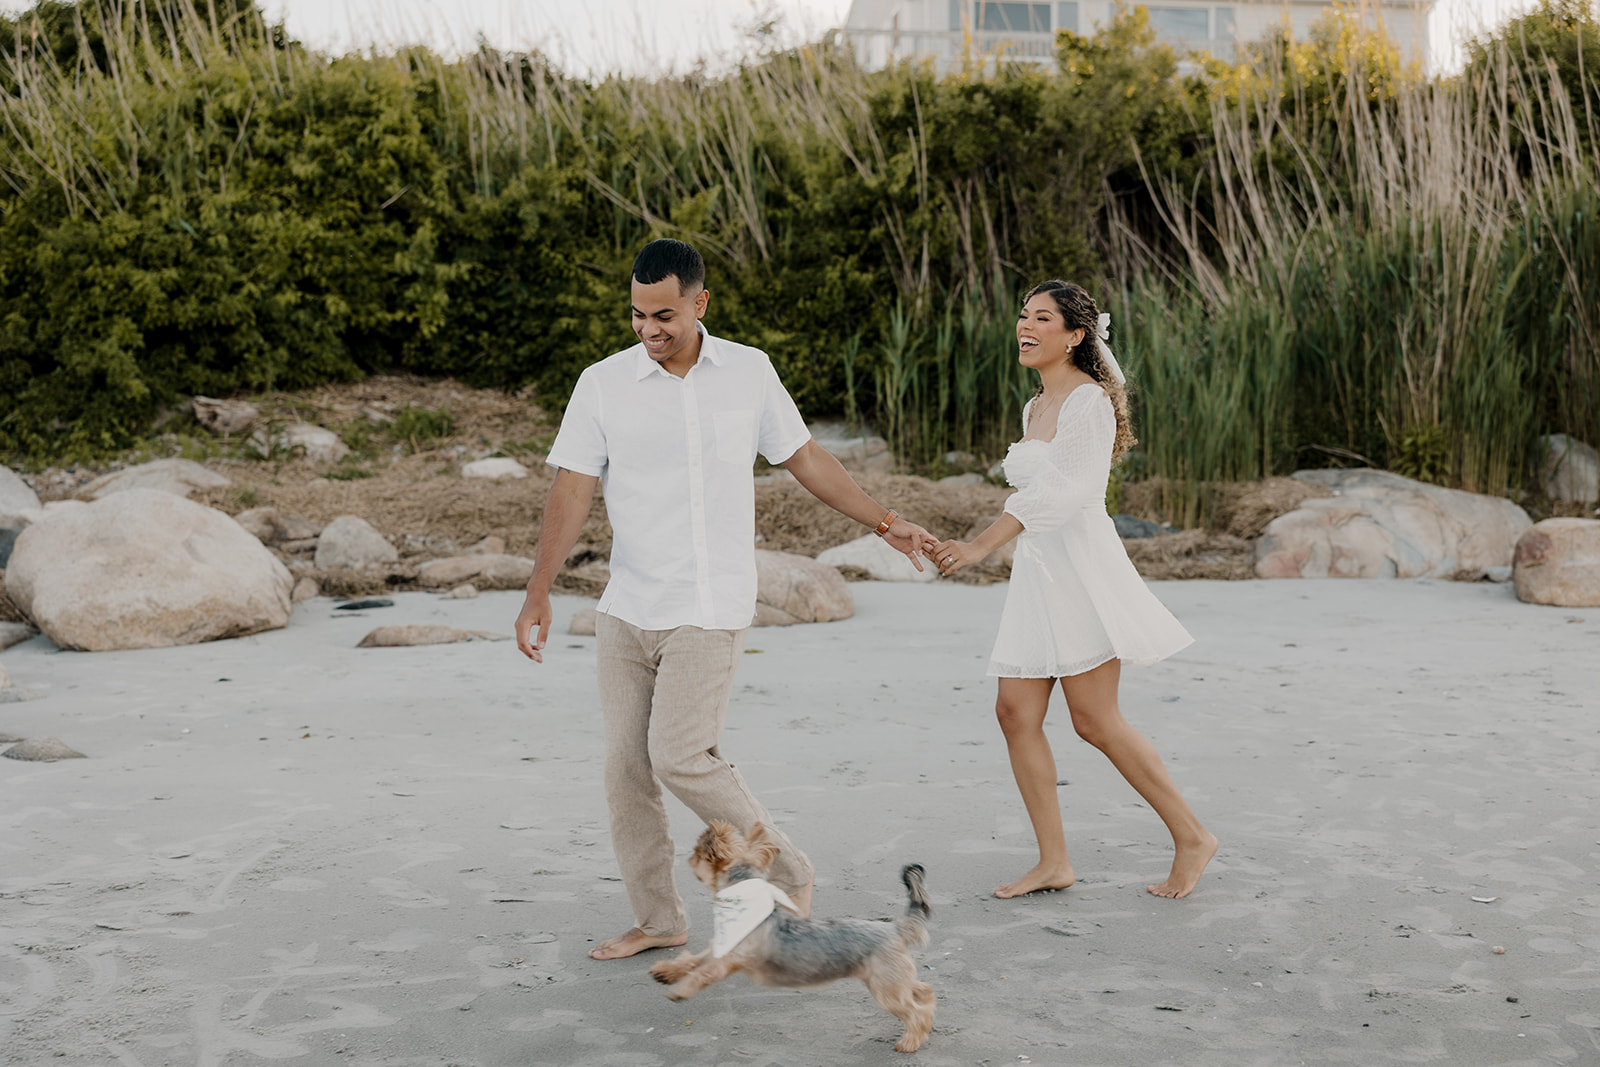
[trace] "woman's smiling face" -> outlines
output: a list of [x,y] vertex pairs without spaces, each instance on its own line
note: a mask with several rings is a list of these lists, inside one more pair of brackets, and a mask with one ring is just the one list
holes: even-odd
[[1067,359],[1071,350],[1083,341],[1086,332],[1081,328],[1068,329],[1059,307],[1049,291],[1035,295],[1028,300],[1018,318],[1016,332],[1019,348],[1019,361],[1025,366],[1036,369]]

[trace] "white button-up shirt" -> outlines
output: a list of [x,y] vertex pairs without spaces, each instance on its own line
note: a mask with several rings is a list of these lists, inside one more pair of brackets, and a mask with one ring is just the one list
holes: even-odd
[[611,577],[597,609],[647,631],[690,625],[706,629],[744,629],[754,618],[756,592],[753,464],[758,451],[775,465],[788,459],[811,438],[805,423],[764,352],[710,336],[703,329],[699,360],[679,379],[648,357],[642,343],[608,357],[582,371],[546,463],[600,479],[613,532]]

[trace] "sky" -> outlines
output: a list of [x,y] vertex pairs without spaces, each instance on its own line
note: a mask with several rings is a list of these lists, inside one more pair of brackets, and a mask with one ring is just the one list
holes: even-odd
[[[563,68],[576,74],[684,72],[701,57],[728,59],[750,50],[750,26],[777,18],[779,43],[811,39],[844,22],[851,0],[258,0],[273,20],[283,19],[292,35],[318,49],[334,52],[421,42],[447,54],[471,49],[480,32],[495,46],[516,50],[536,48],[556,58]],[[1429,31],[1436,42],[1457,36],[1460,27],[1494,26],[1533,0],[1436,0]],[[1457,67],[1459,52],[1447,46],[1438,51],[1435,68],[1449,70]],[[0,0],[0,11],[16,12],[27,6],[22,0]]]
[[470,48],[480,30],[493,45],[514,49],[536,47],[560,60],[563,67],[575,73],[601,73],[617,70],[639,73],[688,70],[699,56],[727,56],[749,48],[749,26],[778,19],[780,35],[797,40],[811,38],[844,23],[851,0],[263,0],[262,6],[272,17],[281,17],[293,35],[318,47],[340,52],[378,40],[405,43],[421,40],[444,52]]

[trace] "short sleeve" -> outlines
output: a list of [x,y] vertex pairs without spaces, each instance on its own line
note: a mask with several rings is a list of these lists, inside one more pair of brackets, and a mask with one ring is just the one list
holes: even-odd
[[592,366],[581,374],[564,413],[559,431],[546,459],[548,465],[595,477],[601,476],[608,461],[607,442],[603,424],[600,392]]
[[785,462],[810,440],[811,435],[800,413],[769,360],[763,368],[764,382],[762,407],[759,421],[758,450],[769,463],[776,465]]

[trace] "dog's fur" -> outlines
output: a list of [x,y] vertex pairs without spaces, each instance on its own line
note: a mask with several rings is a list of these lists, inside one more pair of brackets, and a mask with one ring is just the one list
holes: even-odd
[[[923,886],[923,867],[909,864],[901,873],[909,898],[907,914],[896,924],[867,920],[817,920],[795,916],[780,906],[721,959],[712,957],[710,948],[656,964],[650,972],[657,981],[671,986],[666,995],[681,1001],[742,969],[759,985],[812,989],[849,976],[862,980],[881,1007],[902,1021],[906,1030],[895,1046],[897,1051],[914,1052],[931,1032],[935,1006],[934,990],[916,978],[916,966],[908,949],[927,943],[926,919],[932,914]],[[727,885],[748,879],[764,877],[778,851],[761,822],[755,825],[747,839],[732,825],[715,819],[701,835],[689,861],[698,879],[715,893]]]

